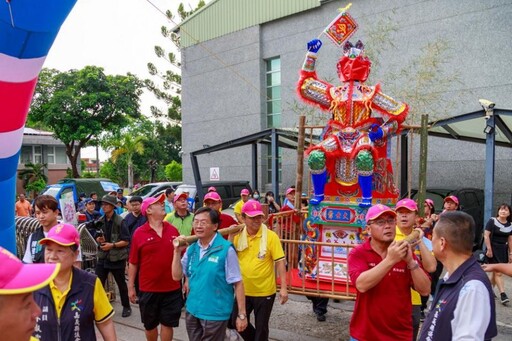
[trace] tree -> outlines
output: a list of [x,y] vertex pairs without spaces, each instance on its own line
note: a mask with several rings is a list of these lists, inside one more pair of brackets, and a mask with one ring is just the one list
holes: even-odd
[[[152,62],[148,63],[148,69],[151,75],[155,76],[158,82],[148,79],[144,80],[146,86],[158,99],[163,101],[168,105],[167,114],[162,113],[157,107],[151,107],[151,111],[155,117],[164,117],[168,119],[169,124],[160,124],[156,126],[156,132],[158,136],[158,141],[162,138],[167,140],[171,144],[172,148],[170,158],[181,162],[181,157],[179,153],[181,150],[181,100],[180,96],[181,90],[181,64],[177,55],[173,52],[167,53],[165,49],[159,46],[155,46],[155,53],[157,57],[165,60],[169,66],[168,70],[161,72]],[[166,27],[162,25],[161,30],[162,35],[168,39],[173,49],[179,51],[180,47],[180,39],[178,35]],[[205,6],[205,1],[201,0],[195,9],[186,12],[184,4],[180,3],[177,10],[180,20],[182,21],[196,11]],[[175,17],[172,12],[168,10],[165,15],[174,23]]]
[[131,190],[133,187],[133,156],[136,154],[142,154],[144,151],[144,141],[147,139],[143,136],[133,136],[129,131],[121,136],[122,137],[113,144],[115,148],[112,153],[112,160],[115,162],[121,155],[125,155],[126,157],[128,173],[128,188]]
[[173,161],[165,166],[165,174],[168,181],[181,181],[182,179],[182,165],[177,162],[174,159]]
[[102,134],[114,133],[126,125],[133,119],[140,118],[139,97],[142,92],[143,83],[135,76],[131,74],[124,75],[106,75],[101,67],[87,66],[82,69],[63,72],[53,69],[43,69],[40,75],[28,119],[28,126],[37,125],[51,130],[56,138],[62,141],[66,147],[66,152],[71,164],[73,177],[79,177],[77,162],[82,148],[88,145],[91,140]]
[[37,195],[41,190],[45,188],[48,180],[44,170],[47,168],[47,164],[43,164],[39,163],[36,164],[32,163],[27,163],[23,169],[18,172],[18,178],[23,181],[23,186],[26,192],[34,192],[34,195]]

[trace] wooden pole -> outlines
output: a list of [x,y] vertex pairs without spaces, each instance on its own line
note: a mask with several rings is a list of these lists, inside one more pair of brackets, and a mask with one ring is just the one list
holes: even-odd
[[[192,236],[186,236],[178,239],[178,238],[174,239],[173,242],[174,247],[184,246],[192,243],[197,241],[199,236],[195,235],[190,235]],[[237,225],[234,225],[226,228],[220,229],[218,231],[222,236],[229,235],[229,234],[238,232],[242,230],[245,226],[245,224],[241,224]]]
[[303,177],[304,169],[303,171],[304,155],[305,131],[305,125],[306,119],[305,115],[299,115],[299,120],[297,154],[296,188],[295,195],[295,207],[300,213],[302,202],[301,197],[302,195],[303,181]]
[[419,209],[419,215],[424,218],[423,204],[426,198],[426,180],[427,168],[428,146],[428,115],[422,115],[421,119],[420,142],[419,172],[419,184],[417,201]]

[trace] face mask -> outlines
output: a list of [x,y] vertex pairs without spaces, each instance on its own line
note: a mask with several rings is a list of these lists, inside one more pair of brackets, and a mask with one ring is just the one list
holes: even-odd
[[258,194],[254,194],[253,197],[255,199],[259,199],[260,196]]

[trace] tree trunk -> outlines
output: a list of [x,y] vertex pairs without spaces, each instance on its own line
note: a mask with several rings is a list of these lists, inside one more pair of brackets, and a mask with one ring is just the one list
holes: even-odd
[[71,164],[72,174],[73,178],[79,178],[80,176],[78,169],[77,162],[78,155],[80,154],[80,149],[81,148],[77,147],[73,149],[70,145],[66,145],[66,153]]

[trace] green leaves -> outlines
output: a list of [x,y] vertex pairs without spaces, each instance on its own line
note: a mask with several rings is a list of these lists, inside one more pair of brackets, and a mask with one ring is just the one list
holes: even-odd
[[76,160],[82,147],[87,146],[92,138],[96,138],[102,134],[114,133],[128,124],[131,120],[140,118],[139,97],[142,93],[143,82],[132,74],[122,75],[106,75],[102,67],[92,66],[87,66],[80,70],[70,70],[66,72],[62,72],[52,69],[43,69],[36,88],[33,103],[28,117],[29,125],[38,124],[49,128],[57,139],[61,140],[66,146],[67,153],[72,165],[74,178],[79,176],[76,164]]

